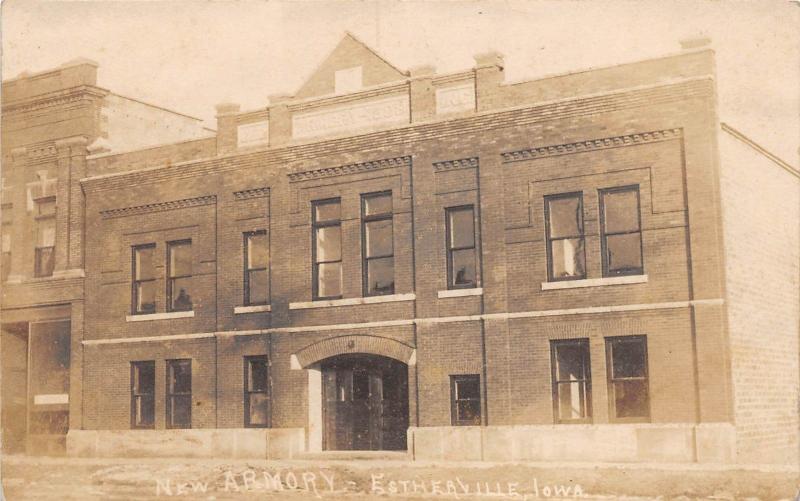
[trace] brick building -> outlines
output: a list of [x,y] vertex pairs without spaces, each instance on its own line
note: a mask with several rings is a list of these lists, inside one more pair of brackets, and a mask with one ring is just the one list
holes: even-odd
[[[61,121],[3,145],[4,184],[13,200],[11,267],[3,295],[4,441],[23,436],[11,412],[27,416],[28,444],[34,439],[33,413],[48,409],[68,413],[67,450],[74,455],[205,455],[277,458],[328,450],[404,450],[417,459],[721,462],[796,462],[798,449],[798,290],[800,173],[718,119],[713,52],[703,45],[661,58],[512,84],[504,83],[502,55],[477,55],[475,68],[442,76],[429,66],[401,71],[348,34],[294,96],[273,96],[265,108],[242,112],[236,104],[218,105],[215,135],[183,116],[162,110],[144,120],[168,129],[161,133],[113,118],[129,115],[96,111],[117,102],[96,94],[93,65],[78,65],[86,110],[82,127]],[[17,220],[40,221],[38,195],[23,195],[37,164],[47,164],[55,193],[55,270],[49,279],[32,278],[39,251]],[[37,348],[37,339],[62,339],[62,387],[39,394],[40,360],[52,351]],[[6,376],[12,369],[29,380],[12,410]],[[34,326],[46,316],[70,321],[54,333]],[[5,96],[19,81],[4,83],[4,129],[14,103]],[[38,102],[50,90],[30,85],[24,99]],[[21,116],[27,124],[56,118],[34,106],[39,113]],[[37,157],[39,143],[56,140],[51,153]],[[77,92],[64,76],[57,92]]]

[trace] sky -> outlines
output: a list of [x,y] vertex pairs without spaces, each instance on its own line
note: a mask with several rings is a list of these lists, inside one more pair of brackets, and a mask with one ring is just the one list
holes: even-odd
[[348,30],[400,69],[433,64],[440,73],[473,68],[473,55],[495,49],[505,55],[506,81],[516,81],[628,62],[679,52],[681,39],[708,36],[717,55],[717,83],[721,119],[796,167],[800,161],[800,2],[775,0],[741,1],[504,1],[200,1],[196,0],[150,1],[69,1],[5,0],[2,5],[2,79],[13,78],[23,71],[40,72],[81,56],[99,62],[99,85],[115,92],[205,119],[214,128],[214,104],[236,101],[245,109],[264,107],[270,94],[293,94]]

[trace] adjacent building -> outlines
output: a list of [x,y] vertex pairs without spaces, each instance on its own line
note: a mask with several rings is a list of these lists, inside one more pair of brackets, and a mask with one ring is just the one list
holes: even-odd
[[[271,96],[268,107],[244,111],[232,103],[217,106],[217,132],[206,131],[194,120],[97,89],[91,63],[61,68],[48,87],[37,88],[35,75],[4,83],[3,122],[19,123],[20,132],[3,144],[3,442],[35,448],[42,413],[51,413],[45,428],[75,455],[198,455],[285,458],[332,450],[402,450],[415,459],[716,462],[796,463],[798,459],[800,173],[718,118],[713,51],[701,44],[661,58],[512,84],[504,83],[504,60],[497,52],[476,56],[474,68],[446,75],[424,66],[403,72],[348,34],[294,96]],[[81,121],[60,121],[58,114],[79,111],[78,104],[50,109],[52,93],[79,95]],[[43,236],[51,218],[54,237]],[[43,262],[54,271],[41,278]]]

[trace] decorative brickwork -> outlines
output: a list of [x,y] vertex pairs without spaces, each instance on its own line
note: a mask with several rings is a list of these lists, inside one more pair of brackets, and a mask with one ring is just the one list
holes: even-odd
[[198,197],[150,204],[123,208],[99,211],[104,219],[130,216],[193,207],[216,204],[216,195],[209,195]]
[[478,158],[475,157],[461,159],[436,162],[433,163],[433,167],[436,172],[470,168],[477,168],[479,163]]
[[407,167],[411,165],[411,156],[399,157],[351,164],[328,168],[319,169],[288,174],[290,181],[294,182],[352,174],[367,172],[382,169],[400,167]]
[[239,191],[234,192],[234,197],[238,200],[243,200],[255,198],[269,197],[270,189],[267,187],[260,187],[262,188],[257,188]]
[[406,363],[410,362],[414,349],[413,347],[392,339],[384,337],[365,335],[350,335],[325,339],[305,347],[294,354],[302,367],[306,367],[316,362],[338,355],[354,353],[364,353],[385,356]]

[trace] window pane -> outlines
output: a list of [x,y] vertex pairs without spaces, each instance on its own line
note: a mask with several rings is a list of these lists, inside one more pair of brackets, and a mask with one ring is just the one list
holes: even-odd
[[248,271],[249,280],[248,281],[248,304],[266,304],[269,300],[268,296],[269,284],[269,278],[267,270]]
[[585,405],[585,384],[582,382],[575,382],[571,383],[562,383],[558,384],[558,406],[560,419],[580,419],[588,417]]
[[144,282],[136,284],[137,292],[137,297],[136,312],[141,313],[155,313],[155,307],[156,282],[153,281],[149,282]]
[[630,190],[628,191],[612,192],[604,193],[602,198],[604,206],[605,232],[609,233],[629,231],[635,231],[639,229],[638,190]]
[[448,211],[449,220],[450,240],[450,248],[473,247],[475,242],[474,221],[474,216],[472,208],[466,208],[464,209],[456,209]]
[[646,346],[644,342],[637,340],[632,341],[617,341],[612,344],[612,352],[613,376],[615,378],[645,377],[646,373]]
[[135,249],[135,280],[146,280],[155,278],[153,262],[153,257],[155,249],[154,247],[144,247]]
[[341,205],[339,201],[333,201],[331,202],[315,204],[314,206],[315,214],[315,221],[318,222],[337,221],[341,219]]
[[35,248],[35,275],[38,277],[44,277],[52,275],[54,267],[54,247]]
[[581,380],[586,378],[585,365],[587,347],[583,344],[565,344],[557,345],[556,351],[557,381],[568,381]]
[[606,242],[607,262],[608,272],[617,272],[636,271],[642,269],[641,243],[641,232],[627,234],[611,235],[606,237]]
[[581,198],[577,197],[550,199],[548,201],[549,226],[550,238],[571,237],[582,235],[583,221]]
[[369,222],[365,224],[365,235],[366,257],[374,257],[389,256],[393,254],[392,219],[386,220]]
[[135,397],[134,422],[135,426],[152,426],[154,422],[154,397],[151,393],[147,395]]
[[647,380],[634,380],[632,381],[618,381],[614,383],[614,398],[616,414],[617,418],[636,417],[647,417],[649,414],[648,407]]
[[460,400],[465,399],[480,399],[480,388],[479,377],[475,376],[457,379],[455,384],[456,394],[456,399]]
[[138,394],[152,394],[154,390],[155,378],[155,366],[151,363],[134,364],[134,392]]
[[366,216],[382,214],[392,214],[392,197],[390,192],[385,194],[369,196],[364,196],[364,212]]
[[317,262],[337,261],[341,260],[341,228],[338,226],[330,227],[318,228],[316,236],[316,258]]
[[476,282],[475,249],[463,249],[465,250],[452,251],[451,256],[452,264],[451,277],[454,286],[465,285],[474,285]]
[[181,243],[179,244],[171,244],[169,248],[170,250],[170,277],[183,276],[190,276],[192,273],[191,250],[191,243]]
[[55,218],[50,218],[48,219],[39,220],[37,224],[37,247],[50,247],[54,246],[55,240]]
[[249,366],[248,383],[249,384],[248,391],[268,391],[268,364],[266,359],[248,359]]
[[190,290],[192,277],[185,278],[171,279],[172,283],[172,296],[171,311],[191,311],[193,306]]
[[367,261],[368,294],[392,294],[394,291],[394,257],[375,259]]
[[479,400],[461,400],[457,402],[457,420],[462,424],[468,424],[479,425],[481,412]]
[[247,256],[248,260],[247,265],[248,269],[259,268],[268,268],[268,244],[267,235],[265,234],[252,234],[247,236]]
[[253,425],[266,426],[268,423],[268,410],[269,400],[266,394],[260,393],[254,393],[249,395],[249,409],[248,424]]
[[169,389],[171,393],[187,393],[191,392],[191,360],[183,360],[181,361],[173,361],[169,362],[170,378],[170,387]]
[[321,297],[341,296],[342,284],[341,263],[336,263],[326,263],[318,265],[318,296]]
[[551,266],[552,278],[584,277],[585,273],[584,252],[583,247],[584,243],[583,239],[565,239],[550,242],[551,248]]
[[171,421],[170,425],[173,427],[190,427],[191,421],[191,395],[180,395],[171,397],[171,414],[170,412]]

